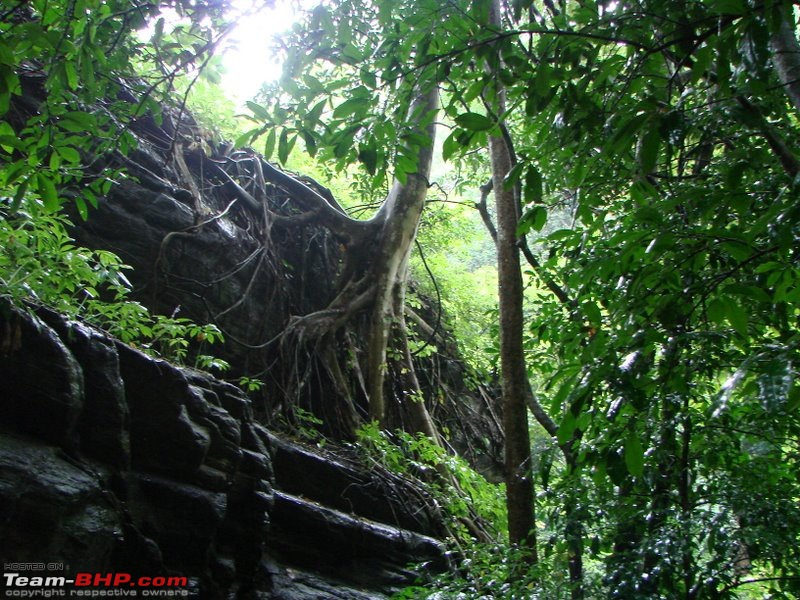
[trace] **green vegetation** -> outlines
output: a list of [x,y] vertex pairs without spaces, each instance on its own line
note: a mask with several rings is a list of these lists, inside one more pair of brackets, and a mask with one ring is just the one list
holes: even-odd
[[[151,314],[143,305],[128,298],[130,284],[123,273],[127,268],[113,252],[79,248],[69,236],[70,221],[63,210],[69,207],[84,221],[97,203],[125,173],[98,165],[100,155],[128,153],[137,143],[126,125],[146,112],[159,119],[161,94],[169,94],[175,76],[205,49],[197,45],[198,34],[213,35],[211,28],[197,24],[180,26],[193,33],[195,44],[179,47],[169,42],[155,61],[152,47],[138,40],[135,32],[157,14],[156,7],[148,5],[132,11],[126,2],[32,2],[2,9],[0,28],[0,220],[0,299],[5,310],[11,305],[26,309],[42,304],[75,318],[82,318],[149,353],[208,369],[227,370],[228,363],[203,352],[223,336],[214,324],[198,325],[185,318]],[[24,93],[35,94],[40,90],[23,90],[20,74],[39,73],[26,81],[42,87],[47,99],[30,117],[12,104]],[[86,107],[99,98],[109,98],[105,111],[86,111]],[[139,104],[113,99],[129,91],[140,94]],[[144,73],[141,64],[161,67],[159,73]]]
[[[561,450],[539,463],[537,505],[539,535],[526,560],[539,561],[543,580],[566,574],[570,597],[743,597],[754,587],[774,598],[798,593],[798,473],[797,304],[797,112],[800,106],[791,73],[797,44],[791,3],[702,2],[562,3],[514,2],[507,6],[486,2],[338,2],[314,9],[287,44],[287,75],[260,109],[284,147],[300,137],[319,154],[376,174],[375,185],[383,185],[385,168],[401,179],[414,167],[402,148],[403,119],[413,95],[404,84],[408,76],[441,87],[443,112],[451,127],[441,149],[461,173],[483,160],[490,137],[500,138],[513,163],[500,186],[517,194],[523,210],[516,229],[519,236],[539,236],[533,252],[525,254],[530,279],[524,328],[528,372],[537,386],[532,408],[538,422]],[[494,112],[501,89],[506,99],[503,113]],[[554,535],[556,552],[547,554]]]
[[[422,434],[413,435],[402,431],[386,432],[373,421],[358,428],[356,448],[368,463],[375,461],[394,473],[413,476],[429,482],[428,489],[437,503],[444,511],[448,527],[456,542],[473,544],[469,529],[464,526],[465,522],[475,519],[500,539],[507,528],[502,486],[490,484],[462,459],[449,453]],[[436,472],[444,468],[453,477],[449,481],[436,476]]]
[[[491,349],[496,339],[497,275],[494,263],[494,251],[475,210],[452,192],[449,197],[453,204],[435,197],[429,204],[424,215],[418,240],[419,245],[411,260],[412,275],[420,292],[433,303],[442,327],[453,335],[461,355],[473,370],[486,376],[496,365],[494,353]],[[420,339],[429,339],[423,334],[419,334]]]
[[[220,330],[213,324],[198,325],[185,318],[151,314],[142,304],[128,299],[130,285],[123,272],[128,268],[111,252],[99,250],[93,251],[75,245],[67,231],[70,222],[63,214],[48,212],[38,201],[24,197],[14,211],[10,210],[10,198],[0,204],[0,306],[6,312],[11,305],[27,310],[39,305],[44,305],[71,317],[83,319],[147,353],[182,363],[190,362],[198,368],[225,371],[229,365],[223,360],[201,352],[204,347],[222,339]],[[196,349],[190,358],[189,350],[193,344]]]
[[[388,329],[404,334],[405,270],[411,238],[418,240],[437,282],[446,320],[477,372],[495,364],[499,336],[522,335],[528,378],[511,382],[528,391],[534,443],[508,433],[509,443],[524,441],[532,457],[507,466],[509,481],[534,485],[527,496],[509,494],[507,514],[499,506],[495,489],[442,449],[421,413],[412,434],[388,434],[372,424],[359,429],[360,446],[385,467],[411,473],[447,472],[429,479],[433,495],[448,509],[464,560],[459,573],[400,593],[404,598],[792,598],[800,596],[800,393],[797,381],[800,340],[800,248],[798,46],[793,2],[770,0],[640,0],[629,2],[537,1],[341,0],[314,7],[283,41],[287,75],[250,105],[251,119],[239,141],[305,170],[300,148],[340,177],[335,192],[347,191],[349,208],[376,204],[395,178],[403,193],[415,185],[417,208],[427,175],[421,156],[438,147],[459,183],[458,201],[477,202],[493,169],[496,195],[509,197],[519,206],[512,246],[522,253],[525,294],[523,327],[498,325],[487,275],[495,268],[485,258],[490,236],[475,244],[477,217],[431,201],[417,221],[402,223],[407,248],[395,247],[381,305],[370,315],[380,360],[368,377],[370,400],[382,390],[386,362],[406,360],[402,349],[387,352]],[[35,301],[99,323],[123,339],[179,359],[187,358],[189,338],[218,338],[215,328],[151,316],[140,305],[125,301],[124,267],[114,255],[74,247],[61,206],[69,203],[83,219],[120,173],[103,170],[94,157],[130,150],[136,142],[125,126],[172,94],[178,72],[211,66],[211,52],[226,29],[219,4],[169,2],[187,17],[171,34],[158,5],[116,0],[38,1],[0,10],[0,298],[19,306]],[[37,69],[48,98],[36,115],[23,120],[8,107],[22,94],[19,72]],[[458,523],[477,515],[493,526],[496,544],[473,544]],[[197,84],[197,109],[225,136],[237,128],[231,121],[214,122],[215,94]],[[418,254],[411,265],[425,295],[438,295]],[[510,546],[504,538],[522,514],[536,523]],[[106,112],[83,110],[99,98],[115,99],[132,90],[141,102],[108,101]],[[509,171],[489,166],[489,144],[510,157]],[[399,373],[409,378],[409,406],[420,406],[409,359]],[[134,33],[148,23],[156,27],[152,42],[144,43]],[[447,129],[441,147],[431,141],[434,119]],[[310,428],[316,416],[299,413],[302,427]],[[387,231],[402,218],[387,209]],[[528,433],[524,417],[511,424]]]

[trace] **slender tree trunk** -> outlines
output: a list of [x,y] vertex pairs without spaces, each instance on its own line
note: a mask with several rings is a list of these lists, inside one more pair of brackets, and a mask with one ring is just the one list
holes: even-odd
[[[652,540],[660,539],[662,529],[671,527],[670,519],[676,512],[676,501],[674,490],[681,492],[680,466],[681,454],[681,447],[678,441],[677,430],[682,420],[681,411],[686,401],[681,397],[688,392],[678,392],[669,384],[677,380],[688,387],[687,372],[682,369],[687,361],[683,340],[685,333],[682,322],[672,332],[672,340],[665,350],[662,363],[662,371],[660,375],[664,388],[661,393],[660,404],[658,415],[658,447],[655,480],[650,488],[651,495],[646,536]],[[644,553],[642,571],[648,578],[641,586],[646,593],[654,594],[665,591],[676,596],[680,588],[678,580],[683,578],[678,568],[668,561],[665,562],[661,553],[652,547]]]
[[646,526],[643,516],[643,508],[640,495],[635,493],[635,487],[632,481],[627,480],[619,486],[615,504],[612,508],[615,512],[626,512],[625,518],[618,520],[616,524],[616,529],[613,539],[613,549],[607,559],[605,570],[609,579],[608,586],[610,593],[609,597],[615,600],[626,600],[636,595],[635,587],[641,577],[639,559],[639,551],[644,541]]
[[693,507],[692,496],[692,462],[691,452],[692,430],[692,419],[690,409],[689,394],[685,394],[682,409],[681,454],[679,480],[679,492],[681,508],[682,528],[682,534],[684,538],[683,563],[683,573],[685,596],[687,600],[692,600],[698,596],[694,584],[694,576],[696,570],[691,541],[692,537],[691,526],[691,520]]
[[[408,331],[405,319],[405,299],[407,278],[405,274],[399,281],[395,288],[394,303],[394,311],[396,318],[394,330],[397,346],[402,354],[399,360],[402,364],[400,377],[403,382],[403,388],[408,397],[406,406],[408,413],[411,417],[414,430],[422,433],[435,443],[441,446],[441,441],[435,424],[426,407],[419,382],[414,367],[408,340]],[[408,266],[407,256],[401,271],[407,274]]]
[[503,190],[503,181],[510,169],[510,162],[503,138],[491,137],[489,142],[494,181],[498,227],[498,262],[500,333],[500,354],[506,448],[505,459],[509,532],[510,541],[517,543],[530,543],[535,555],[534,520],[530,446],[526,401],[527,370],[525,365],[522,334],[524,323],[522,307],[523,289],[518,249],[516,243],[517,216],[514,196],[511,191]]
[[[537,561],[530,446],[526,400],[528,393],[528,384],[523,345],[523,287],[516,230],[518,225],[517,202],[513,190],[505,188],[504,181],[512,166],[510,151],[502,135],[492,135],[489,144],[497,218],[497,244],[500,333],[500,353],[505,435],[506,439],[505,462],[506,493],[510,542],[530,546],[532,561]],[[505,112],[503,87],[498,79],[495,85],[494,113],[500,116]],[[500,27],[500,3],[496,0],[492,3],[491,18],[493,25]]]
[[578,507],[580,502],[578,498],[581,493],[580,475],[575,464],[574,454],[570,452],[567,457],[568,461],[567,470],[575,476],[575,481],[571,486],[570,492],[565,500],[564,510],[565,514],[565,526],[564,533],[568,554],[568,568],[570,583],[570,596],[572,600],[583,600],[585,596],[583,578],[583,547],[584,527]]

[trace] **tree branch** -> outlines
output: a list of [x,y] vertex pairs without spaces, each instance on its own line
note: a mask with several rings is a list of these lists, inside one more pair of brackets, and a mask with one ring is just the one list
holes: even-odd
[[800,173],[800,161],[788,146],[778,132],[766,121],[758,108],[744,97],[738,96],[737,101],[750,115],[755,115],[758,120],[757,126],[761,134],[767,142],[772,150],[778,158],[786,173],[793,179]]
[[488,212],[487,199],[493,188],[493,180],[489,179],[486,183],[480,186],[481,196],[479,203],[475,203],[475,207],[478,211],[493,241],[496,246],[497,240],[497,230]]
[[[518,243],[519,248],[529,265],[544,284],[557,298],[564,305],[571,308],[575,308],[575,303],[569,296],[564,289],[559,286],[553,279],[544,275],[542,265],[530,249],[525,239],[521,238]],[[480,186],[481,194],[481,200],[475,206],[479,213],[493,240],[496,245],[497,239],[497,233],[494,225],[488,212],[486,201],[489,194],[493,188],[493,183],[491,179],[485,184]]]

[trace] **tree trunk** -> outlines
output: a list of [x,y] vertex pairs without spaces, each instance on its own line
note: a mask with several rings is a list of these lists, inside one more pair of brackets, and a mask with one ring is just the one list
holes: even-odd
[[503,189],[503,181],[510,169],[510,163],[504,141],[499,137],[491,137],[489,142],[494,181],[498,228],[498,279],[500,326],[500,355],[506,449],[505,467],[506,471],[507,500],[510,540],[515,543],[530,543],[535,555],[535,536],[529,538],[534,532],[532,480],[530,474],[530,444],[527,417],[526,397],[527,373],[524,358],[522,333],[524,324],[522,307],[523,289],[518,249],[516,243],[517,212],[513,192]]
[[420,148],[417,173],[408,174],[405,183],[395,182],[390,194],[373,220],[379,227],[378,247],[374,255],[374,269],[373,273],[375,288],[374,303],[370,318],[365,375],[367,386],[370,419],[384,424],[386,410],[384,396],[384,382],[386,370],[386,352],[391,330],[396,320],[402,318],[403,301],[405,294],[407,261],[416,235],[428,188],[433,152],[435,125],[432,115],[438,109],[438,87],[432,85],[430,90],[421,90],[411,107],[412,118],[421,125],[417,131],[430,140],[430,145]]
[[773,63],[781,83],[785,86],[785,90],[796,110],[800,113],[800,47],[795,32],[794,19],[792,15],[792,2],[785,2],[776,8],[780,15],[779,25],[770,37],[770,43],[773,55]]
[[408,331],[405,319],[405,298],[408,263],[408,254],[401,270],[404,274],[395,287],[394,301],[395,333],[396,347],[401,355],[398,360],[401,364],[400,375],[406,397],[406,408],[412,420],[412,426],[415,431],[422,433],[438,445],[442,445],[437,428],[426,407],[419,382],[414,367],[412,355],[409,346]]
[[[512,167],[510,152],[505,140],[501,135],[492,135],[489,144],[497,218],[497,240],[501,375],[506,446],[505,459],[506,496],[510,542],[530,546],[532,561],[537,561],[530,446],[526,401],[528,384],[523,345],[523,287],[516,230],[518,222],[516,198],[512,190],[505,188],[504,181]],[[494,113],[500,116],[505,112],[503,86],[497,79],[495,86]],[[492,3],[491,18],[493,25],[500,27],[500,5],[496,0]]]
[[[337,343],[336,333],[346,328],[364,339],[365,354],[356,367],[355,381],[362,397],[366,397],[368,418],[388,427],[384,388],[387,369],[387,348],[391,339],[400,345],[397,350],[406,371],[403,394],[413,404],[408,411],[413,417],[413,427],[439,443],[439,438],[425,406],[420,400],[422,396],[407,347],[407,337],[403,320],[409,256],[415,240],[429,185],[435,133],[435,118],[439,101],[438,85],[418,86],[409,110],[409,120],[418,139],[426,139],[429,143],[414,146],[418,159],[416,172],[407,174],[404,181],[396,181],[377,213],[369,221],[359,221],[350,217],[331,199],[262,161],[258,164],[266,176],[262,178],[290,192],[301,215],[286,216],[267,211],[271,222],[286,225],[314,222],[327,230],[348,250],[337,277],[338,281],[333,298],[326,307],[291,319],[281,337],[294,334],[297,340],[320,341],[330,346]],[[345,423],[356,422],[358,418],[342,366],[331,363],[340,359],[331,347],[322,356],[325,369],[346,405]],[[251,207],[258,208],[262,204],[220,169],[226,180]]]

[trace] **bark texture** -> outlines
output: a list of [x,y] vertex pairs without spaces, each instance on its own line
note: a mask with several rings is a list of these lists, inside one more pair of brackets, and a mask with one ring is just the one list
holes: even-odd
[[786,92],[796,111],[800,112],[800,46],[796,36],[792,2],[783,2],[775,9],[779,17],[779,23],[776,29],[771,35],[770,42],[773,54],[773,62],[780,81],[784,86]]
[[[512,167],[509,148],[502,135],[491,135],[489,145],[497,218],[497,240],[501,376],[506,447],[505,458],[509,536],[511,543],[522,543],[530,546],[534,562],[536,557],[535,525],[529,439],[526,400],[529,392],[523,345],[523,286],[517,242],[518,207],[514,192],[503,184]],[[493,107],[495,114],[502,115],[505,111],[502,84],[497,79]],[[500,27],[500,4],[495,1],[491,11],[493,25]]]

